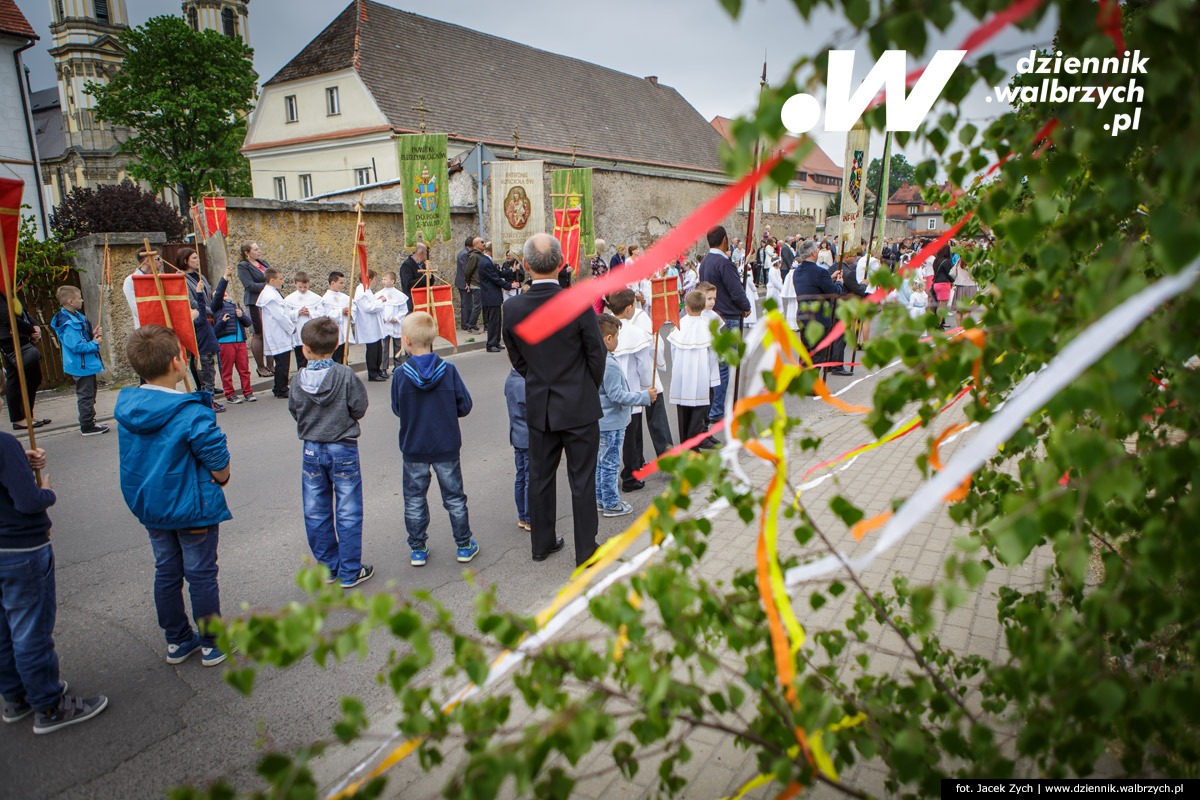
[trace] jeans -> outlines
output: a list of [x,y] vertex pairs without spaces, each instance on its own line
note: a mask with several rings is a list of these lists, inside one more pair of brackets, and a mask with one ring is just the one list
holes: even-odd
[[514,448],[515,477],[514,486],[514,497],[518,515],[518,521],[528,524],[530,520],[528,498],[529,474],[529,452],[527,448]]
[[212,647],[216,638],[206,632],[205,620],[220,615],[217,555],[219,525],[207,527],[166,530],[148,529],[155,559],[154,595],[159,625],[164,631],[167,644],[185,644],[191,640],[194,634],[185,609],[182,592],[184,578],[188,582],[194,620],[199,628],[202,646]]
[[402,482],[405,524],[409,547],[415,550],[425,548],[430,519],[427,498],[432,472],[436,474],[444,508],[449,514],[453,537],[458,547],[467,547],[472,537],[459,459],[443,462],[416,462],[405,458],[403,463]]
[[[719,361],[720,385],[712,389],[712,400],[708,415],[709,421],[714,422],[723,418],[725,413],[725,404],[729,381],[730,373],[728,365],[723,361]],[[741,330],[744,320],[740,319],[725,320],[723,326],[725,330]],[[681,432],[681,439],[686,438]]]
[[621,455],[625,429],[611,431],[601,431],[596,471],[595,491],[597,502],[605,508],[618,508],[621,502],[617,485],[618,477],[621,467]]
[[362,482],[357,445],[304,442],[302,460],[302,497],[307,538],[313,557],[329,569],[331,576],[347,584],[357,576],[361,568],[363,509]]
[[44,711],[56,708],[63,692],[59,679],[59,665],[52,636],[56,615],[56,587],[52,546],[48,545],[39,549],[26,552],[0,551],[0,692],[6,700],[16,701],[23,697],[35,709]]
[[95,402],[97,387],[97,380],[96,375],[81,377],[75,377],[75,387],[77,398],[78,417],[81,430],[86,430],[95,426]]

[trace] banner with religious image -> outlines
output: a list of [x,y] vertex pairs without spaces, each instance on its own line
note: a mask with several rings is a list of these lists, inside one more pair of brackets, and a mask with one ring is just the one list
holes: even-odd
[[[577,275],[580,264],[588,262],[594,251],[594,228],[592,182],[592,168],[571,168],[551,171],[551,197],[555,229],[554,234],[563,246],[564,253],[568,253],[568,241],[573,239],[575,244],[571,246],[567,261],[575,267]],[[561,226],[563,235],[559,235]]]
[[526,240],[535,234],[546,232],[543,180],[543,160],[531,161],[500,161],[491,163],[491,192],[492,224],[491,237],[494,253],[502,254],[508,250],[518,254],[522,252]]
[[847,248],[858,248],[861,235],[861,228],[865,198],[864,186],[869,137],[861,118],[848,133],[842,189],[840,223],[838,236],[840,244],[839,255]]
[[443,134],[413,134],[397,136],[405,243],[407,247],[415,246],[419,234],[425,244],[433,244],[440,233],[441,241],[449,241],[451,237],[450,205],[448,187],[447,136]]

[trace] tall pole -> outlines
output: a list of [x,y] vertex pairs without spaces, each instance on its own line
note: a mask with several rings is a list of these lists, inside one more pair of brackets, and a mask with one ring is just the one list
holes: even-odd
[[[148,239],[144,239],[144,251],[148,260],[163,314],[166,326],[174,332],[175,328],[170,313],[160,275],[154,257],[157,253],[151,250]],[[186,389],[189,394],[192,390],[189,379],[185,370],[183,377]]]
[[891,132],[887,131],[885,135],[885,139],[879,179],[877,186],[876,199],[872,221],[867,242],[865,257],[868,259],[866,263],[869,271],[870,256],[873,251],[873,241],[880,208],[884,183],[890,172],[889,167]]
[[[740,277],[743,288],[745,283],[744,266],[749,257],[749,249],[753,243],[755,207],[758,190],[757,185],[750,188],[748,220],[745,248],[745,256]],[[734,405],[738,403],[740,392],[740,369],[734,367],[733,381]],[[755,149],[754,166],[756,172],[758,168],[761,152],[761,137],[756,142]],[[765,56],[760,82],[760,96],[762,90],[767,84],[767,64]],[[739,330],[743,330],[744,322],[739,320]],[[747,297],[750,303],[754,303],[756,298]]]
[[[6,248],[2,229],[0,229],[0,272],[11,277],[11,283],[2,287],[6,298],[6,305],[9,321],[22,403],[31,450],[37,449],[31,405],[29,401],[27,381],[24,370],[22,349],[17,329],[17,323],[14,305],[17,301],[16,296],[15,264],[9,265],[7,261]],[[35,470],[35,476],[38,486],[42,482],[40,470]]]
[[[358,284],[361,285],[361,268],[358,262],[358,245],[362,222],[363,198],[363,193],[360,193],[360,198],[356,206],[357,210],[356,225],[353,239],[351,273],[358,276]],[[354,330],[353,315],[355,296],[357,292],[357,287],[350,295],[350,301],[346,342],[343,351],[343,365],[348,364],[348,352],[351,344],[350,340]]]

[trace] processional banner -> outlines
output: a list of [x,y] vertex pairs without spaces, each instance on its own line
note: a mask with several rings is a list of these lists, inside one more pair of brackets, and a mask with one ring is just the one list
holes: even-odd
[[551,171],[551,194],[555,228],[554,235],[561,243],[568,262],[579,272],[580,265],[594,253],[594,219],[593,215],[592,168],[574,168]]
[[543,180],[543,160],[531,161],[500,161],[491,163],[492,240],[494,253],[501,254],[507,251],[520,254],[527,239],[537,233],[546,233]]
[[840,259],[843,250],[858,248],[861,235],[862,214],[865,203],[864,180],[866,159],[868,148],[868,133],[860,118],[848,133],[842,189],[840,223],[838,237],[841,244],[838,255]]
[[[0,261],[0,294],[7,296],[10,287],[15,285],[16,259],[20,225],[20,211],[25,181],[0,177],[0,245],[4,249]],[[9,324],[6,318],[4,324]]]
[[451,237],[450,203],[448,189],[447,134],[413,134],[397,136],[403,210],[403,219],[406,247],[414,247],[419,234],[426,244],[432,244],[440,233],[442,241],[448,242]]
[[[185,350],[199,357],[192,315],[191,297],[184,274],[180,273],[160,273],[157,278],[153,275],[134,273],[133,285],[140,326],[157,325],[171,328],[176,334]],[[169,319],[164,313],[164,300]],[[158,289],[161,284],[161,295]]]
[[447,284],[434,286],[430,288],[420,287],[412,287],[412,311],[423,311],[433,316],[437,327],[437,335],[449,341],[457,348],[456,333],[452,294],[452,287]]

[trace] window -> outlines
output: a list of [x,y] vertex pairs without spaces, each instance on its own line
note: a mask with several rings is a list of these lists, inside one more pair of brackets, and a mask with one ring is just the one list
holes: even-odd
[[231,38],[238,38],[238,31],[236,18],[232,9],[226,8],[222,13],[223,31],[225,35]]
[[303,174],[299,176],[300,188],[300,195],[302,199],[310,197],[313,195],[312,181],[312,174]]
[[199,30],[197,9],[193,7],[188,9],[187,17],[189,25],[195,30]]
[[276,177],[273,179],[276,200],[287,201],[286,179],[283,177]]
[[928,219],[928,225],[927,230],[931,231],[935,230],[936,220],[933,216]]
[[779,192],[777,198],[779,210],[780,213],[786,213],[791,211],[791,195]]
[[326,88],[327,116],[335,116],[340,114],[340,104],[338,86]]
[[57,21],[61,22],[65,19],[64,0],[57,0],[56,5],[56,17]]
[[910,216],[918,213],[918,209],[917,205],[909,205],[907,211]]
[[293,123],[298,121],[298,108],[296,95],[289,95],[284,98],[285,106],[285,121],[288,123]]
[[372,183],[372,169],[369,167],[355,169],[356,186],[363,186]]
[[94,9],[97,20],[102,23],[107,24],[110,22],[110,15],[109,11],[108,0],[94,0]]

